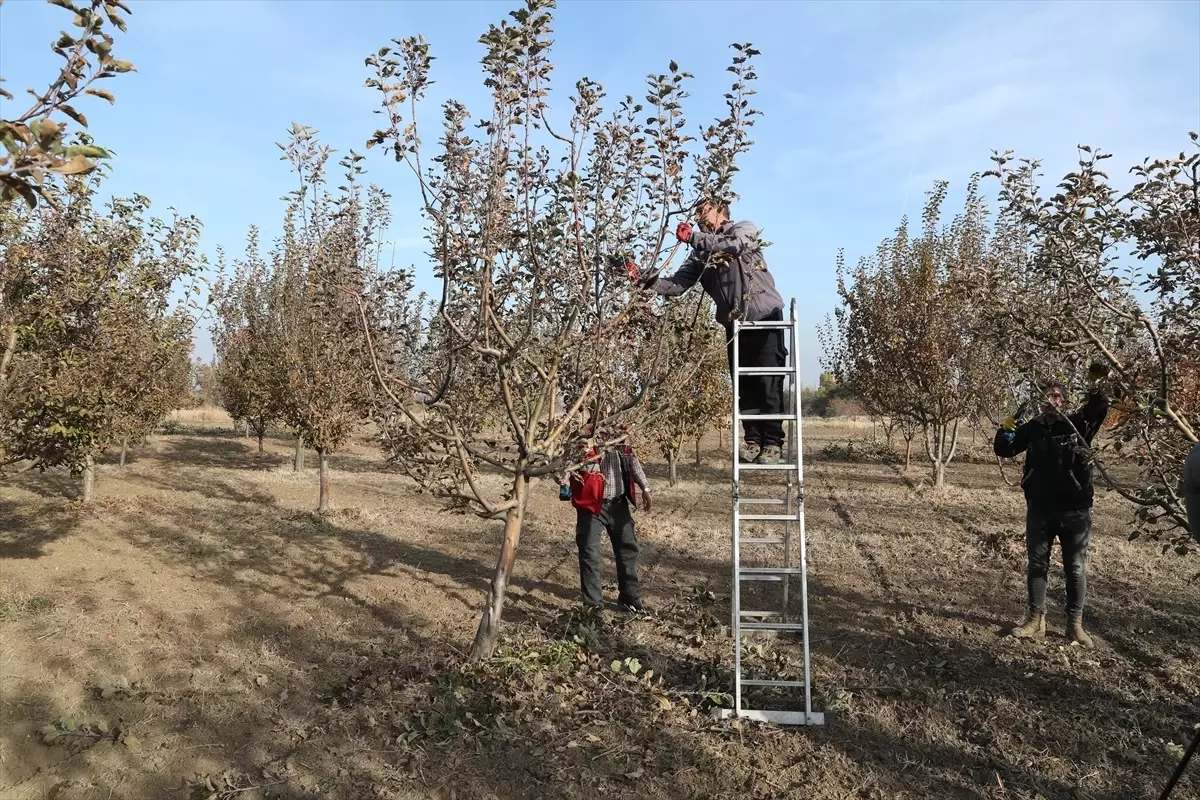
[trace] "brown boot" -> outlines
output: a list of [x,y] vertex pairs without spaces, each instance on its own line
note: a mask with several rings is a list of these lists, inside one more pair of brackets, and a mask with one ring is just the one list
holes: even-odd
[[1082,615],[1069,615],[1068,620],[1067,636],[1070,640],[1086,648],[1092,648],[1094,645],[1093,641],[1089,634],[1084,630],[1082,622]]
[[1046,630],[1045,613],[1029,609],[1024,620],[1020,625],[1013,628],[1010,635],[1014,637],[1021,638],[1044,637]]

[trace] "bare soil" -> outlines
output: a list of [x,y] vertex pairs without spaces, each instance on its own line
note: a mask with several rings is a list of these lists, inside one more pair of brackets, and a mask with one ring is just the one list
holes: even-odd
[[[787,729],[712,719],[709,711],[731,687],[728,453],[713,436],[698,467],[682,458],[679,485],[667,487],[665,465],[650,457],[656,510],[638,516],[643,582],[653,619],[631,619],[614,610],[600,626],[579,615],[573,512],[550,483],[536,486],[509,597],[503,646],[493,662],[464,664],[498,548],[500,525],[449,514],[388,467],[365,440],[332,459],[333,513],[316,516],[317,466],[294,474],[290,440],[269,438],[266,455],[218,421],[192,417],[131,451],[126,467],[102,460],[92,506],[77,502],[78,480],[60,474],[26,475],[0,489],[0,798],[593,798],[1155,798],[1200,719],[1200,586],[1197,563],[1127,539],[1130,513],[1117,496],[1099,492],[1086,619],[1098,647],[1088,652],[1064,641],[1062,568],[1052,571],[1050,633],[1044,641],[1018,641],[1001,635],[1022,612],[1024,591],[1023,500],[985,456],[950,466],[947,490],[934,494],[921,464],[880,463],[870,425],[807,425],[806,496],[815,705],[834,714],[827,728]],[[798,675],[801,651],[791,638],[760,641],[746,665],[771,674]],[[1200,764],[1193,764],[1172,797],[1200,799]]]

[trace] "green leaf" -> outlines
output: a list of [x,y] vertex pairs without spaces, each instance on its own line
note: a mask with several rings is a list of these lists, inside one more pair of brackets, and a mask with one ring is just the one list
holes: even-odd
[[111,71],[118,73],[123,73],[133,71],[137,71],[133,64],[128,61],[113,59],[108,66]]
[[109,158],[110,154],[104,149],[100,147],[92,145],[76,145],[65,148],[65,155],[69,157],[78,156],[83,156],[89,158]]
[[618,660],[613,660],[610,665],[610,670],[616,673],[619,673],[621,669],[621,662]]

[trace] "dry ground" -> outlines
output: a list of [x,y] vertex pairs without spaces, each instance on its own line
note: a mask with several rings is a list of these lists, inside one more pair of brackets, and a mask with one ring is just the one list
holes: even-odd
[[[265,458],[218,421],[191,415],[187,434],[160,435],[134,450],[125,469],[102,463],[91,508],[75,502],[76,482],[62,475],[27,475],[0,491],[0,798],[523,798],[527,797],[1084,798],[1156,798],[1200,714],[1197,565],[1126,537],[1128,510],[1106,492],[1098,499],[1088,621],[1100,644],[1094,652],[1064,645],[1061,610],[1051,614],[1052,634],[1043,642],[1019,642],[997,635],[1020,611],[1023,592],[1022,499],[983,458],[951,467],[949,489],[939,497],[926,490],[923,473],[863,457],[871,427],[811,423],[807,428],[807,511],[816,703],[837,715],[828,729],[786,730],[713,721],[707,711],[728,688],[732,646],[720,627],[729,620],[728,457],[713,439],[699,468],[685,458],[679,486],[668,488],[656,463],[656,511],[639,517],[644,582],[655,620],[612,619],[599,629],[576,617],[577,580],[571,510],[548,484],[535,491],[508,605],[504,649],[494,663],[462,667],[497,550],[499,526],[448,514],[386,467],[365,441],[332,460],[335,513],[315,516],[315,472],[292,473],[290,442],[271,438]],[[765,640],[748,666],[794,674],[799,656],[790,640]],[[1200,765],[1193,765],[1174,798],[1200,798]],[[1063,607],[1061,570],[1052,575],[1052,604]],[[854,436],[859,446],[829,448]]]

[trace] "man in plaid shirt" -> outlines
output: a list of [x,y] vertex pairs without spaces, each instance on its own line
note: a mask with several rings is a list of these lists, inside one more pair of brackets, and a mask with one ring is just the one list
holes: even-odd
[[649,511],[652,503],[646,475],[631,447],[626,443],[609,448],[601,454],[593,447],[584,446],[585,464],[569,477],[571,489],[570,498],[577,511],[576,538],[579,555],[581,587],[584,605],[598,613],[602,610],[600,534],[606,531],[613,547],[618,579],[618,603],[624,610],[634,613],[645,613],[637,571],[638,546],[631,506]]

